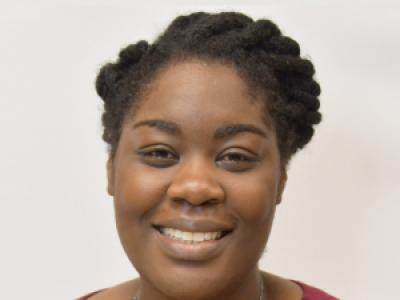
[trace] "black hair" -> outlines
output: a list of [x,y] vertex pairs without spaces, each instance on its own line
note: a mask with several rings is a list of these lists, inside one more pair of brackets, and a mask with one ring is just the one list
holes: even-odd
[[301,57],[298,43],[289,37],[282,35],[280,30],[272,21],[263,19],[255,21],[243,14],[235,12],[210,13],[198,12],[176,18],[158,38],[151,44],[143,40],[128,46],[120,51],[118,60],[114,63],[108,63],[101,68],[96,80],[97,93],[104,100],[104,112],[102,118],[104,129],[103,140],[110,145],[112,157],[117,148],[124,119],[129,111],[136,105],[147,83],[151,81],[163,67],[173,62],[191,59],[203,59],[232,65],[240,75],[252,88],[264,92],[265,106],[276,131],[281,158],[287,163],[292,155],[310,141],[314,133],[313,125],[318,124],[321,120],[319,105],[320,86],[313,78],[315,72],[312,62]]

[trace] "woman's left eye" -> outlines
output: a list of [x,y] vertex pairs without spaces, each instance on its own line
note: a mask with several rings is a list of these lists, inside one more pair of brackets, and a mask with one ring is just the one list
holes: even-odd
[[257,158],[253,156],[236,152],[230,152],[232,153],[227,153],[223,155],[217,160],[217,164],[227,170],[230,171],[236,172],[245,171],[254,167],[254,163],[257,162]]
[[230,153],[225,155],[224,155],[221,160],[224,161],[228,161],[243,162],[252,161],[252,160],[245,156],[241,154],[237,153]]

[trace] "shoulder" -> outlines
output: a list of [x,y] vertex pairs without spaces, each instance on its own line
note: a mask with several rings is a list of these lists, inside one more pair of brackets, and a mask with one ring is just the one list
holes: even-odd
[[292,281],[273,274],[267,272],[263,272],[263,277],[265,289],[268,294],[269,299],[290,300],[302,300],[303,291],[299,285]]
[[135,292],[137,288],[138,283],[138,279],[134,279],[136,280],[131,280],[117,284],[117,285],[88,294],[87,295],[77,299],[78,300],[107,300],[130,299]]
[[302,300],[339,300],[336,298],[319,289],[306,284],[299,281],[286,279],[270,273],[264,272],[263,274],[265,287],[269,294],[271,299],[275,299]]
[[338,298],[334,297],[319,289],[298,281],[292,280],[301,287],[303,291],[303,300],[338,300]]

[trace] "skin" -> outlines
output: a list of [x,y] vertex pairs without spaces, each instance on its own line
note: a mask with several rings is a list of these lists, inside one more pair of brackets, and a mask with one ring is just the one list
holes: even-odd
[[[282,166],[274,128],[265,117],[261,95],[250,94],[247,86],[232,67],[221,64],[195,60],[170,64],[160,72],[147,88],[136,111],[125,120],[115,157],[108,160],[108,193],[113,196],[117,228],[124,250],[140,275],[140,279],[123,283],[96,295],[92,299],[128,299],[139,289],[143,300],[184,299],[225,299],[229,300],[258,299],[260,272],[257,265],[267,242],[271,228],[276,206],[280,201],[286,179],[286,172]],[[226,225],[232,232],[221,240],[222,247],[205,257],[183,257],[167,251],[154,224],[162,224],[171,219],[197,220],[206,218]],[[264,272],[262,276],[269,299],[301,299],[301,289],[293,282]],[[215,135],[228,124],[246,124],[246,128],[234,133]],[[168,123],[164,126],[150,120],[161,120]]]

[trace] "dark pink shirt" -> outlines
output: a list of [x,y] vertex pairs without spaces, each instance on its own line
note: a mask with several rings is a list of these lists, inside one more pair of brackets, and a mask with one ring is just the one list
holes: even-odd
[[[336,298],[328,294],[321,290],[308,285],[300,282],[298,281],[293,281],[297,284],[302,288],[303,292],[303,296],[302,300],[338,300],[338,298]],[[103,290],[98,290],[100,291],[93,292],[87,295],[77,299],[78,300],[86,300],[90,298],[92,296],[98,293]]]

